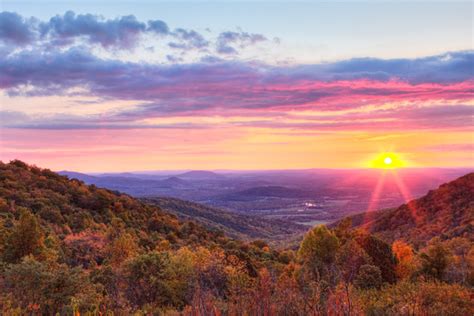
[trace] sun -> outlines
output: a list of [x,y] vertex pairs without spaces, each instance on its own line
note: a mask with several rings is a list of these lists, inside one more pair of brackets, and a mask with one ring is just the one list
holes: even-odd
[[379,154],[375,159],[373,159],[370,164],[370,167],[374,168],[385,169],[389,169],[400,168],[404,166],[402,159],[400,159],[399,155],[396,154],[392,152],[387,152]]

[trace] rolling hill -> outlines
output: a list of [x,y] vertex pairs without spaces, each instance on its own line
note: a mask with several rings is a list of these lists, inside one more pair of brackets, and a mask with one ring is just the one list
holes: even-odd
[[474,173],[470,173],[453,181],[441,185],[438,189],[429,191],[425,196],[411,201],[396,208],[370,213],[363,213],[351,217],[354,226],[364,228],[388,241],[399,239],[407,241],[415,245],[422,246],[431,239],[438,236],[442,239],[450,239],[456,237],[465,237],[473,240],[474,232]]
[[261,186],[250,188],[236,192],[234,192],[217,197],[224,200],[239,201],[252,200],[256,198],[272,197],[279,198],[303,198],[310,197],[314,196],[314,193],[306,191],[300,189],[290,188],[282,186]]
[[[155,244],[160,240],[167,240],[173,245],[178,246],[195,242],[204,246],[209,241],[218,242],[223,233],[215,230],[205,228],[198,224],[180,221],[173,215],[157,206],[146,204],[126,194],[106,189],[99,188],[95,185],[88,185],[79,180],[60,175],[47,169],[42,169],[16,160],[6,164],[0,162],[0,222],[6,224],[13,221],[19,217],[21,212],[30,211],[39,218],[42,226],[64,238],[72,234],[79,234],[97,232],[103,232],[117,225],[130,232],[142,246]],[[77,174],[73,176],[82,176]]]
[[66,171],[60,171],[58,174],[69,177],[71,179],[75,179],[83,181],[87,184],[93,184],[97,186],[115,190],[135,196],[145,196],[154,191],[160,191],[174,190],[188,188],[192,185],[188,181],[174,176],[163,178],[156,178],[148,177],[140,178],[137,174],[136,176],[119,174],[117,175],[106,175],[94,176],[76,172]]
[[147,198],[142,200],[147,203],[157,205],[164,210],[173,214],[184,220],[195,220],[201,223],[205,226],[224,231],[230,237],[242,239],[264,239],[268,241],[284,241],[302,234],[307,230],[307,226],[299,225],[278,220],[263,220],[255,216],[248,216],[211,207],[201,204],[182,200],[174,198],[166,198],[159,197],[155,198]]
[[181,174],[175,175],[178,177],[184,179],[200,180],[204,179],[209,180],[219,180],[225,178],[225,176],[216,173],[211,171],[199,170],[192,170],[194,171],[189,171]]

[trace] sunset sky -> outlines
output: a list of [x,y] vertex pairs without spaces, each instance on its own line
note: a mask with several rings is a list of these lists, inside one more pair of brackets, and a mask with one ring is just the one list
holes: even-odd
[[86,1],[74,4],[70,1],[2,1],[0,16],[0,161],[19,160],[56,170],[72,170],[86,172],[198,169],[366,168],[380,152],[394,152],[409,167],[474,167],[474,94],[473,2],[364,2],[328,3],[308,1],[297,3],[275,1],[239,2]]

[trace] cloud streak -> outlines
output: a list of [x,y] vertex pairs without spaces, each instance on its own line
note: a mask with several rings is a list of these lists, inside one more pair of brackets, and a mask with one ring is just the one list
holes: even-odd
[[414,106],[384,110],[377,110],[368,112],[334,113],[323,115],[304,115],[291,113],[267,113],[263,115],[258,113],[240,112],[248,116],[244,119],[239,116],[218,116],[218,123],[211,124],[206,121],[206,117],[198,117],[194,116],[182,117],[177,121],[171,122],[166,118],[151,120],[151,115],[141,115],[126,113],[114,113],[85,116],[59,114],[42,116],[41,115],[31,116],[15,111],[0,111],[0,119],[2,127],[20,129],[65,130],[114,129],[174,129],[191,130],[202,129],[219,126],[229,128],[250,128],[279,129],[309,131],[315,130],[322,131],[352,131],[357,130],[372,131],[447,130],[469,131],[472,127],[471,120],[465,118],[472,117],[474,107],[467,105],[443,105],[434,107],[424,106],[426,107]]
[[[0,60],[0,86],[8,95],[53,95],[80,88],[92,95],[121,100],[136,100],[143,104],[136,112],[144,111],[157,116],[202,111],[241,109],[256,110],[314,110],[329,111],[359,108],[367,105],[394,102],[464,101],[471,100],[474,91],[473,74],[469,71],[474,65],[474,52],[459,52],[411,60],[400,60],[358,59],[329,63],[289,67],[226,61],[165,65],[135,63],[99,58],[83,50],[73,49],[64,52],[44,53],[25,51]],[[409,71],[399,70],[408,67],[413,70]]]

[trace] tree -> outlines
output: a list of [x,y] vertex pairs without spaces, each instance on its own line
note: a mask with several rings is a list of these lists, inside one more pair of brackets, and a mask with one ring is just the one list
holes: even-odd
[[275,291],[274,302],[277,308],[275,314],[278,315],[299,315],[304,309],[305,303],[303,295],[301,294],[299,285],[295,277],[295,272],[298,268],[296,264],[290,262],[284,269],[280,275],[276,283],[275,287]]
[[4,259],[6,262],[15,263],[20,262],[23,257],[29,255],[39,256],[43,249],[44,245],[44,234],[35,215],[26,209],[21,212],[19,221],[16,223],[7,239],[5,246]]
[[38,261],[31,256],[27,256],[19,263],[10,265],[5,272],[5,282],[6,292],[12,294],[14,299],[14,306],[28,311],[28,314],[32,312],[37,311],[44,315],[55,315],[56,313],[67,314],[72,313],[72,300],[83,311],[94,310],[98,303],[101,299],[100,290],[97,286],[91,284],[85,273],[79,268],[70,268],[65,265],[48,265],[47,263]]
[[252,301],[254,293],[250,292],[254,285],[253,279],[246,273],[241,269],[234,267],[230,266],[226,268],[227,278],[227,282],[228,296],[227,298],[229,306],[229,315],[245,315],[248,310],[255,306]]
[[363,315],[361,308],[358,303],[356,292],[357,292],[352,284],[348,283],[339,283],[332,292],[329,298],[325,315]]
[[294,260],[295,259],[295,255],[294,251],[290,250],[283,250],[285,251],[280,251],[278,255],[278,261],[284,264],[288,264]]
[[352,239],[353,235],[352,226],[352,219],[349,217],[345,217],[347,218],[342,219],[334,229],[334,232],[340,241],[343,243],[348,240]]
[[170,263],[168,271],[171,281],[170,287],[173,293],[174,301],[172,305],[181,307],[192,302],[193,293],[196,287],[196,270],[194,253],[188,247],[182,247],[177,251],[170,254]]
[[[180,308],[184,306],[186,290],[186,281],[189,280],[187,274],[188,269],[181,269],[185,267],[177,267],[172,264],[172,260],[179,260],[171,257],[168,252],[151,252],[136,257],[127,262],[125,270],[126,281],[127,283],[126,296],[133,306],[139,307],[147,304],[154,307],[160,307],[171,306]],[[192,281],[188,286],[193,286]],[[187,272],[185,273],[178,273],[179,272]]]
[[273,288],[274,284],[272,281],[270,273],[267,268],[262,268],[259,273],[255,290],[255,295],[252,296],[256,304],[253,304],[255,311],[255,315],[261,315],[266,316],[273,315],[272,300]]
[[416,261],[415,256],[413,250],[411,246],[402,241],[396,240],[392,245],[392,250],[394,254],[397,259],[396,272],[397,276],[401,279],[405,279],[410,278],[413,273],[415,272],[416,268]]
[[138,247],[133,236],[127,233],[122,233],[111,242],[106,251],[108,256],[108,260],[112,266],[117,267],[124,263],[128,259],[135,255],[137,252]]
[[337,251],[339,247],[339,241],[335,234],[332,231],[328,230],[326,226],[322,225],[314,228],[307,233],[298,250],[298,257],[311,272],[316,279],[320,279],[324,275],[328,273],[335,260]]
[[467,238],[458,237],[450,240],[444,243],[450,251],[452,255],[449,265],[446,270],[446,280],[450,282],[457,282],[463,284],[469,284],[474,285],[472,281],[473,281],[470,275],[474,274],[474,244]]
[[447,248],[443,245],[439,238],[434,238],[430,243],[425,252],[421,253],[420,257],[421,261],[421,272],[427,276],[438,279],[438,280],[442,280],[451,258],[451,254]]
[[474,303],[471,290],[457,285],[452,285],[440,282],[416,282],[402,281],[392,285],[385,286],[379,290],[372,289],[360,292],[360,297],[364,311],[363,315],[447,315],[451,316],[464,315],[473,315],[474,307]]
[[391,246],[382,240],[372,235],[362,232],[355,239],[358,243],[372,259],[372,264],[376,266],[380,269],[382,278],[384,282],[395,283],[397,279],[397,276],[395,272],[396,264],[396,259],[392,251]]
[[365,264],[370,264],[372,261],[369,255],[362,249],[358,243],[353,240],[348,239],[339,249],[337,255],[336,259],[337,265],[339,272],[340,278],[345,282],[352,282],[356,276],[361,266]]
[[382,284],[382,278],[380,269],[376,266],[366,264],[361,266],[357,275],[353,283],[358,287],[364,289],[375,288],[379,288]]

